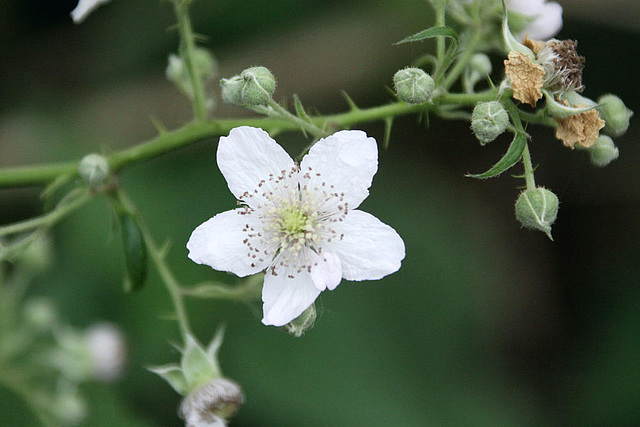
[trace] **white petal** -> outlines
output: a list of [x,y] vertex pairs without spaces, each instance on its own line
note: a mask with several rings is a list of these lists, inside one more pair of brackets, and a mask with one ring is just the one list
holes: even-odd
[[74,10],[70,13],[73,20],[75,24],[80,24],[85,20],[87,16],[102,4],[106,3],[110,0],[80,0],[78,4]]
[[402,239],[393,228],[383,223],[372,215],[361,211],[351,211],[345,216],[343,221],[332,224],[332,228],[336,231],[337,235],[342,235],[342,239],[333,237],[331,241],[323,244],[323,249],[336,253],[340,259],[344,278],[348,280],[372,280],[379,279],[398,270],[405,255],[405,247]]
[[278,187],[281,192],[284,188],[282,181],[288,181],[295,182],[295,178],[289,176],[295,167],[294,162],[284,149],[279,145],[262,129],[243,126],[231,130],[229,136],[220,138],[217,153],[217,163],[228,184],[230,190],[238,200],[243,200],[253,207],[265,202],[264,192],[270,190],[274,190],[274,184],[279,181]]
[[196,228],[193,232],[187,244],[190,259],[199,264],[208,265],[217,270],[230,272],[242,277],[256,273],[266,268],[274,257],[264,253],[264,248],[257,237],[248,235],[263,227],[257,215],[246,215],[244,209],[237,209],[218,214]]
[[340,259],[336,254],[324,251],[322,254],[316,254],[315,252],[309,251],[313,254],[310,258],[313,263],[310,274],[314,284],[318,290],[323,291],[327,289],[334,290],[340,282],[342,278],[342,269]]
[[374,138],[367,137],[365,132],[352,130],[354,131],[341,131],[318,141],[303,159],[301,163],[300,183],[303,188],[306,184],[310,189],[318,191],[334,192],[339,194],[344,193],[344,201],[348,203],[348,209],[356,209],[369,194],[368,189],[377,170],[378,158],[377,144]]
[[287,271],[283,268],[277,271],[275,276],[271,270],[266,271],[262,294],[264,315],[262,322],[266,325],[282,326],[290,322],[299,316],[313,303],[320,293],[314,284],[310,274],[305,270],[298,273],[294,270]]

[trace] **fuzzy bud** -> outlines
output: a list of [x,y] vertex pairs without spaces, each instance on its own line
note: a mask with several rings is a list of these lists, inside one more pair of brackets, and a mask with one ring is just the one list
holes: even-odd
[[599,105],[597,108],[602,119],[605,120],[605,126],[603,131],[611,136],[615,137],[623,135],[627,130],[629,126],[629,122],[633,112],[627,108],[620,98],[612,94],[608,94],[601,96],[598,100]]
[[237,75],[227,79],[222,78],[220,82],[221,88],[221,97],[224,103],[236,106],[239,106],[243,104],[242,99],[242,90],[244,86],[244,82],[243,78]]
[[183,399],[180,408],[180,416],[184,419],[188,426],[221,425],[225,425],[225,420],[233,416],[236,412],[240,405],[244,404],[244,394],[238,384],[224,377],[220,377],[212,380],[195,389],[195,390]]
[[98,154],[88,154],[79,162],[78,169],[79,175],[88,183],[93,187],[95,187],[104,184],[108,179],[110,172],[109,165],[106,159],[102,156]]
[[399,99],[410,104],[418,104],[426,102],[430,99],[435,87],[435,82],[431,76],[421,69],[417,68],[406,68],[396,72],[393,78],[394,86]]
[[241,98],[242,104],[253,106],[262,105],[266,105],[274,94],[276,86],[276,80],[272,73],[265,67],[260,66],[246,69],[239,75],[243,80],[243,86],[241,92]]
[[619,157],[619,151],[611,138],[605,135],[600,135],[596,141],[595,145],[588,149],[591,161],[595,166],[604,167]]
[[292,321],[281,328],[291,335],[295,336],[297,338],[301,337],[306,331],[310,329],[314,326],[317,315],[315,304],[313,304],[302,313],[302,314]]
[[491,101],[477,104],[474,109],[472,114],[471,127],[474,133],[482,146],[492,141],[505,131],[509,123],[509,117],[507,112],[499,101]]
[[526,228],[543,231],[552,241],[551,230],[551,226],[556,219],[559,205],[559,201],[556,195],[549,190],[542,187],[537,187],[536,189],[526,190],[520,193],[515,205],[515,212],[517,220]]
[[492,65],[490,60],[487,55],[482,53],[477,53],[479,54],[474,54],[471,58],[469,62],[469,68],[475,73],[482,76],[489,75],[492,71]]

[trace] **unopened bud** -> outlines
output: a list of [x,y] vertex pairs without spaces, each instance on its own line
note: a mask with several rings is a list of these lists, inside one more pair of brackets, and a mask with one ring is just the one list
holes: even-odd
[[610,137],[605,135],[600,135],[596,141],[595,145],[589,148],[588,149],[591,161],[595,166],[604,167],[619,157],[619,151]]
[[58,313],[53,303],[45,297],[39,297],[27,301],[25,304],[23,314],[27,325],[34,328],[37,331],[43,332],[49,330],[57,324],[58,320]]
[[88,183],[93,187],[95,187],[104,184],[108,179],[110,172],[109,165],[106,159],[102,156],[98,154],[88,154],[79,162],[78,169],[79,175]]
[[241,93],[241,98],[242,104],[253,106],[262,105],[266,105],[274,94],[276,86],[276,80],[272,73],[265,67],[260,66],[246,69],[240,75],[244,82]]
[[282,327],[285,331],[294,336],[298,338],[303,335],[306,331],[310,329],[314,326],[317,315],[315,304],[313,304],[302,313],[302,314],[292,321]]
[[477,53],[479,54],[474,54],[471,58],[469,62],[469,67],[472,72],[476,73],[481,76],[487,75],[492,72],[492,65],[490,60],[487,55],[482,53]]
[[232,77],[228,79],[221,79],[220,83],[221,87],[221,97],[224,103],[231,104],[229,105],[239,106],[243,104],[242,99],[242,90],[244,86],[244,79],[238,75]]
[[627,130],[629,126],[629,122],[633,112],[627,108],[620,98],[612,94],[602,95],[598,100],[599,105],[597,108],[602,119],[605,120],[605,127],[602,131],[614,137],[623,135]]
[[476,137],[482,146],[494,140],[505,131],[509,123],[509,117],[507,112],[499,101],[491,101],[477,104],[474,109],[472,114],[471,127]]
[[406,68],[396,72],[393,78],[394,85],[396,93],[399,99],[410,104],[419,104],[429,101],[433,92],[435,87],[435,83],[432,77],[423,70],[418,68]]
[[559,205],[559,201],[556,195],[549,190],[542,187],[538,187],[531,190],[525,190],[520,193],[515,205],[515,212],[517,220],[526,228],[543,231],[552,241],[551,230],[551,226],[556,219]]
[[220,377],[212,380],[197,388],[182,401],[179,412],[180,415],[189,426],[224,425],[224,421],[233,416],[244,402],[244,396],[240,386],[236,383],[224,377]]
[[85,333],[86,344],[90,354],[91,364],[91,373],[94,378],[103,382],[112,382],[117,380],[123,375],[127,352],[126,345],[122,331],[114,325],[107,323],[99,323],[90,327]]

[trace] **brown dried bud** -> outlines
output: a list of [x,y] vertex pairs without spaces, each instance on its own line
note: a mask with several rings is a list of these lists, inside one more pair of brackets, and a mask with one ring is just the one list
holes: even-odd
[[581,92],[584,88],[582,81],[582,74],[585,62],[585,58],[577,54],[577,42],[570,40],[561,40],[552,39],[545,43],[543,47],[536,53],[538,62],[542,65],[546,72],[544,80],[545,86],[554,91],[559,91],[566,92],[571,90]]

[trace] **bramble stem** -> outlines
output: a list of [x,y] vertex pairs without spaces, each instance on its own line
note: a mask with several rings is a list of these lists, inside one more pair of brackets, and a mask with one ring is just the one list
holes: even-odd
[[174,9],[178,22],[178,26],[181,38],[179,51],[187,70],[193,91],[192,105],[194,116],[196,121],[201,121],[206,119],[207,111],[205,98],[202,83],[195,64],[195,41],[188,10],[191,1],[179,0],[174,0]]
[[[269,117],[235,118],[192,122],[174,131],[164,132],[153,138],[134,146],[112,154],[107,158],[112,172],[117,172],[131,165],[147,160],[207,138],[228,134],[231,129],[240,126],[249,126],[260,127],[271,133],[297,130],[300,126],[292,121]],[[474,105],[478,102],[494,100],[498,91],[494,89],[483,92],[471,94],[444,94],[435,98],[433,104],[409,104],[402,102],[395,102],[384,105],[363,109],[357,109],[334,115],[311,117],[313,124],[318,127],[345,128],[358,124],[430,110],[435,105]],[[52,182],[61,175],[70,175],[77,174],[78,160],[62,163],[56,163],[0,169],[0,188],[33,185],[43,185]]]

